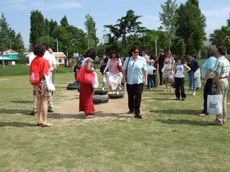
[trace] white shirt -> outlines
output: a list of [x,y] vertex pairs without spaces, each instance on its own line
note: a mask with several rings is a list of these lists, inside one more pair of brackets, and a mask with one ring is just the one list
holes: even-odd
[[49,61],[50,67],[50,71],[53,71],[55,65],[55,69],[56,67],[56,60],[54,56],[54,55],[51,54],[46,50],[44,55],[43,58]]

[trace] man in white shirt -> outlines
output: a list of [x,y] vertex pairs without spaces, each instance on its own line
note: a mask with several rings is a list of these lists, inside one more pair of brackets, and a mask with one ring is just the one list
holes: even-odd
[[[43,57],[44,58],[48,60],[50,65],[50,76],[52,80],[52,81],[54,85],[54,77],[56,70],[57,66],[56,68],[56,60],[53,54],[52,55],[52,51],[51,50],[53,50],[48,47],[50,46],[46,43],[43,43],[44,47],[45,45],[46,51]],[[54,111],[53,96],[53,91],[52,93],[49,97],[48,102],[48,112],[52,112]],[[49,51],[50,49],[50,52]]]

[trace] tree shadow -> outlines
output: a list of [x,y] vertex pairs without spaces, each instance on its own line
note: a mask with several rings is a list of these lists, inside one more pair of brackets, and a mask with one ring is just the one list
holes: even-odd
[[204,126],[211,125],[210,122],[200,121],[196,121],[181,119],[166,119],[168,120],[161,119],[157,119],[156,121],[166,124],[172,124],[176,125],[181,124],[189,125]]
[[0,122],[0,127],[34,127],[38,125],[30,123],[22,122]]

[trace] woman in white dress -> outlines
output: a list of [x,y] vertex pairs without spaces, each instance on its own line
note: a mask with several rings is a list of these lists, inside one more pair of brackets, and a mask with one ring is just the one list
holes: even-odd
[[107,84],[108,82],[109,88],[109,93],[115,93],[119,94],[119,89],[121,84],[122,78],[122,64],[121,59],[120,59],[115,51],[111,51],[110,56],[110,57],[104,70],[104,72],[106,79]]

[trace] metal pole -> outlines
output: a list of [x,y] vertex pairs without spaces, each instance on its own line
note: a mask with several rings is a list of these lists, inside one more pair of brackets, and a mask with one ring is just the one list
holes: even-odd
[[56,47],[58,53],[58,39],[56,39]]
[[155,40],[155,54],[157,57],[157,41],[158,37],[156,35]]

